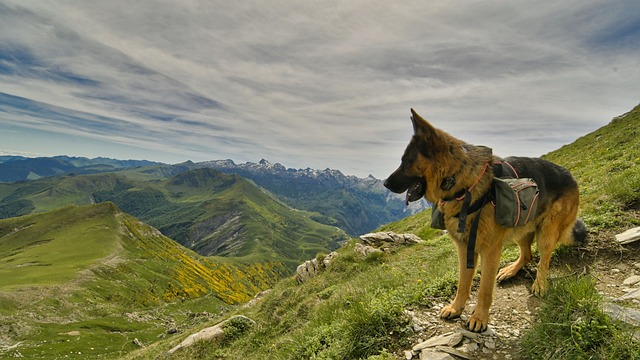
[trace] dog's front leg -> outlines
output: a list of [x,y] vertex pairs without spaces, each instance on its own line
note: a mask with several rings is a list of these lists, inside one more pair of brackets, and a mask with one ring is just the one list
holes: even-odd
[[494,244],[482,251],[481,258],[481,272],[480,287],[478,293],[478,300],[477,305],[467,323],[467,328],[472,331],[477,332],[482,332],[487,330],[489,319],[489,312],[492,302],[496,279],[496,275],[499,267],[501,252],[501,247]]
[[[475,272],[475,268],[471,269],[467,269],[466,265],[467,247],[466,243],[455,240],[454,239],[457,249],[459,268],[459,275],[456,296],[452,303],[441,310],[440,315],[441,318],[452,319],[460,316],[470,295],[473,277]],[[476,264],[478,256],[474,253],[474,264]]]

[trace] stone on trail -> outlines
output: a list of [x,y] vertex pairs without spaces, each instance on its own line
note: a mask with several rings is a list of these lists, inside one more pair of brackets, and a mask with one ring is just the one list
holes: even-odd
[[640,227],[636,227],[628,230],[622,233],[615,235],[616,241],[621,244],[627,244],[640,240]]

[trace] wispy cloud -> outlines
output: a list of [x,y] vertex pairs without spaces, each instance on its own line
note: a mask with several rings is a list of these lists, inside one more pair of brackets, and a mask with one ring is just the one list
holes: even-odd
[[[638,103],[640,44],[640,2],[577,0],[558,3],[504,2],[440,2],[328,1],[324,2],[258,1],[227,2],[207,1],[69,1],[45,2],[16,0],[0,3],[0,129],[0,139],[11,134],[1,129],[36,129],[60,136],[93,139],[129,149],[132,155],[163,161],[232,158],[237,161],[256,161],[263,157],[293,167],[331,167],[359,175],[386,176],[396,165],[410,133],[409,108],[413,107],[438,126],[468,141],[488,145],[498,154],[542,155],[594,129]],[[50,153],[65,153],[61,142]],[[33,151],[26,146],[15,151]]]

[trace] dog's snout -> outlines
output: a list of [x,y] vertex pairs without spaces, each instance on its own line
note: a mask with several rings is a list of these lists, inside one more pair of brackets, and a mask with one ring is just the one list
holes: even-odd
[[398,173],[398,170],[397,170],[389,176],[383,183],[386,188],[391,191],[395,193],[401,193],[407,190],[409,186],[408,182],[407,182],[405,177]]

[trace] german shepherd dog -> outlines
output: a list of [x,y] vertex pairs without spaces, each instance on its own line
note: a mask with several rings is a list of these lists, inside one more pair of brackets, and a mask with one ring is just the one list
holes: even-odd
[[[569,172],[560,166],[539,158],[511,157],[505,159],[516,171],[519,177],[535,179],[539,189],[537,212],[525,226],[506,228],[496,223],[492,203],[473,204],[481,211],[469,211],[463,233],[458,232],[464,196],[470,195],[472,199],[480,199],[491,191],[493,179],[492,165],[503,160],[492,154],[491,148],[468,144],[434,127],[411,109],[414,134],[402,157],[400,167],[388,177],[383,185],[394,193],[406,193],[407,202],[419,200],[424,196],[429,203],[436,204],[444,216],[445,225],[457,248],[459,264],[459,276],[456,296],[452,303],[441,310],[440,318],[451,319],[460,316],[469,297],[479,255],[481,259],[481,277],[477,305],[466,325],[469,330],[480,333],[487,329],[496,278],[501,281],[511,278],[532,259],[531,245],[536,239],[540,258],[532,290],[535,295],[541,295],[545,293],[550,260],[553,250],[560,244],[570,244],[576,241],[581,243],[587,238],[584,224],[577,217],[579,198],[578,186]],[[498,271],[503,243],[507,239],[511,239],[519,245],[520,255],[516,261]],[[477,226],[476,241],[473,256],[473,266],[468,268],[466,259],[471,224],[476,216],[480,216]]]

